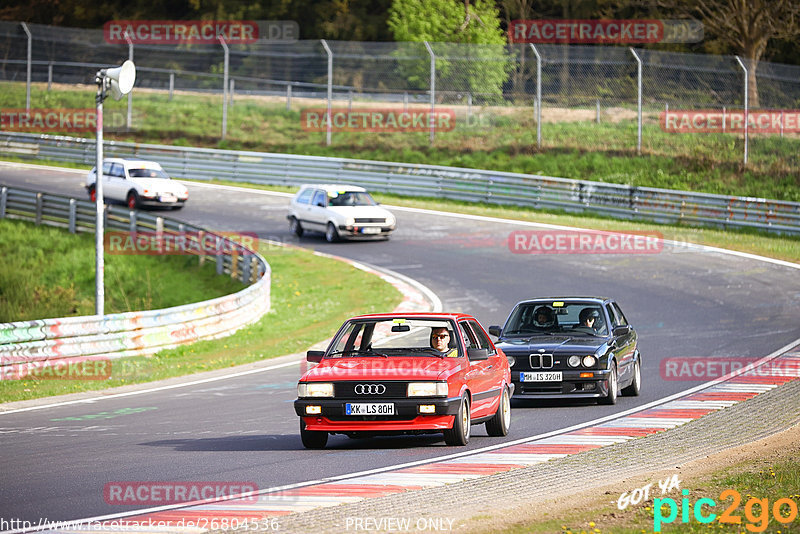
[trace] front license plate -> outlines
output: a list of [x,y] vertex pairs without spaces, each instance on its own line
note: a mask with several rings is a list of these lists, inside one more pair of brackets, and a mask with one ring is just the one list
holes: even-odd
[[362,234],[378,234],[381,232],[381,228],[377,227],[366,227],[361,229]]
[[390,403],[346,403],[346,414],[355,416],[364,415],[394,415],[394,404]]
[[562,381],[562,372],[520,372],[520,382],[541,382]]
[[162,195],[160,198],[161,202],[176,202],[178,198],[172,195]]

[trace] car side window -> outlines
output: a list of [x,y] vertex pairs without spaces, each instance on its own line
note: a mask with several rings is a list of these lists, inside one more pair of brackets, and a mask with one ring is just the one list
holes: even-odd
[[479,348],[484,348],[488,349],[490,353],[494,352],[490,341],[483,330],[477,322],[470,320],[468,322],[474,335],[476,342],[476,346]]
[[109,175],[110,173],[111,167],[113,165],[109,162],[104,162],[103,167],[103,174],[105,175]]
[[[612,307],[614,311],[617,318],[618,324],[620,326],[625,326],[629,324],[621,310],[617,304],[618,303],[612,303]],[[615,321],[615,327],[617,324]]]
[[325,207],[327,204],[326,199],[326,195],[324,191],[317,190],[314,195],[312,204],[315,206]]
[[117,163],[113,163],[111,167],[109,174],[114,177],[119,177],[123,178],[125,177],[124,170],[121,164]]
[[471,348],[476,346],[476,344],[474,336],[467,324],[464,322],[459,322],[459,327],[461,331],[464,342],[467,349]]
[[300,204],[309,204],[311,200],[313,189],[308,188],[302,191],[297,197],[296,202]]
[[611,318],[612,328],[614,328],[621,325],[620,319],[617,315],[613,305],[609,304],[606,308],[610,318]]

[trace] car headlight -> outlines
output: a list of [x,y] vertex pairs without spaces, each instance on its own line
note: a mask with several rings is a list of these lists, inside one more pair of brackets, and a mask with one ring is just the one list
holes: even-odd
[[353,217],[348,217],[345,221],[345,226],[354,226],[355,222],[355,221]]
[[516,361],[515,357],[507,355],[506,358],[507,356],[508,363],[510,367],[513,367]]
[[446,397],[448,392],[448,386],[446,382],[409,382],[407,389],[407,397],[433,397],[435,396]]
[[571,367],[576,367],[580,365],[581,361],[581,360],[580,356],[575,355],[568,357],[568,365]]
[[597,360],[594,355],[588,355],[583,358],[582,362],[585,367],[592,367],[596,364]]
[[396,224],[396,220],[394,216],[392,215],[387,215],[386,220],[386,224],[392,226],[393,226]]
[[309,383],[298,383],[297,389],[298,397],[333,397],[333,383],[323,383],[311,382]]

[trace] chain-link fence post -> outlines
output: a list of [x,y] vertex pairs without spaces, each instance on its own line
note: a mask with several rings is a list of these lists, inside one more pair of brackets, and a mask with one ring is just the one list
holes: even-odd
[[332,138],[332,92],[333,70],[333,54],[325,39],[321,39],[321,43],[325,50],[328,56],[327,69],[327,129],[326,144],[330,146]]
[[27,36],[27,66],[26,89],[26,111],[30,111],[31,101],[31,87],[32,65],[32,36],[25,22],[20,22],[22,27]]
[[541,148],[541,76],[542,58],[536,47],[531,42],[530,46],[537,60],[536,75],[536,97],[535,101],[536,111],[537,135],[537,146]]
[[642,128],[642,63],[641,59],[632,46],[629,50],[636,60],[637,66],[637,154],[641,156]]
[[748,70],[738,55],[734,57],[744,72],[744,160],[744,165],[747,165],[748,161],[749,122],[749,75]]
[[430,143],[432,146],[434,142],[435,130],[435,86],[436,64],[436,57],[430,45],[427,41],[423,42],[430,56],[430,115],[429,119],[430,133]]
[[221,138],[224,140],[226,136],[227,126],[228,86],[229,64],[229,49],[223,37],[219,35],[218,39],[223,48],[224,52],[223,86],[223,99],[222,122],[222,133]]

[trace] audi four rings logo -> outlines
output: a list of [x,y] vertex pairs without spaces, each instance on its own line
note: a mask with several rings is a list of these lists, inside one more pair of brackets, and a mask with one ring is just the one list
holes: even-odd
[[362,395],[370,394],[377,395],[381,395],[385,393],[386,389],[385,385],[381,384],[357,384],[354,388],[354,393]]

